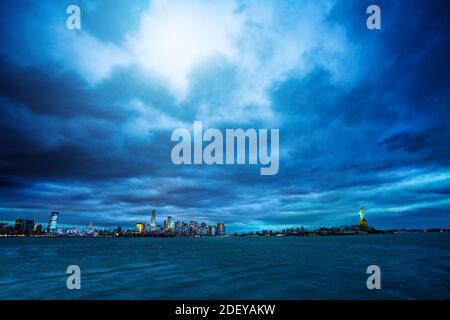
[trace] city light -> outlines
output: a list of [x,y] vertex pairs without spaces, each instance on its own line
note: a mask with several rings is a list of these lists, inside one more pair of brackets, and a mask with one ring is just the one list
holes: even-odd
[[76,227],[62,227],[58,225],[59,216],[59,212],[52,212],[49,221],[47,228],[43,229],[41,224],[37,224],[34,220],[22,219],[17,219],[14,225],[6,223],[0,223],[0,236],[4,237],[33,236],[53,237],[58,236],[77,237],[213,237],[236,236],[242,237],[261,236],[269,237],[272,236],[278,237],[291,236],[319,236],[385,234],[400,233],[427,232],[450,232],[450,229],[443,228],[425,229],[401,229],[379,230],[369,225],[366,219],[366,212],[362,205],[359,210],[359,224],[334,227],[322,227],[317,229],[311,230],[301,227],[293,227],[275,231],[266,229],[244,233],[238,233],[226,234],[225,229],[225,224],[221,222],[214,224],[209,224],[205,222],[198,223],[197,221],[193,220],[188,223],[180,220],[175,220],[171,215],[164,219],[162,224],[157,224],[156,214],[156,210],[153,208],[150,219],[150,223],[142,222],[135,223],[135,228],[130,228],[126,229],[120,226],[112,229],[96,228],[93,226],[92,222],[87,225],[85,229]]

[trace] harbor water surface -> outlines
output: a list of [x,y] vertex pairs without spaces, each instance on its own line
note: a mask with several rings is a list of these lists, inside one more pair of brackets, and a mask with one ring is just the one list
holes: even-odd
[[[0,299],[450,299],[450,234],[442,233],[414,234],[310,237],[222,237],[198,238],[0,238]],[[66,285],[67,277],[66,270],[69,265],[78,265],[81,269],[81,290],[68,290]],[[368,290],[366,284],[368,276],[366,270],[369,265],[378,265],[381,269],[381,290]]]

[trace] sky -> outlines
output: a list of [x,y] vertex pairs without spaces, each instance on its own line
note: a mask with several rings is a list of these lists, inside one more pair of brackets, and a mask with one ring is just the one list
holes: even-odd
[[[152,209],[156,206],[158,224],[168,215],[182,221],[224,222],[228,232],[232,232],[304,226],[309,228],[357,224],[359,207],[364,204],[368,223],[378,229],[393,228],[450,227],[450,80],[449,1],[240,1],[165,0],[143,1],[21,1],[0,1],[0,222],[26,218],[46,224],[52,210],[59,210],[62,224],[131,227],[140,220],[149,223]],[[174,165],[169,157],[174,144],[170,139],[172,131],[178,128],[192,129],[194,121],[202,121],[205,128],[280,129],[279,174],[263,177],[255,165]],[[66,27],[66,8],[73,3],[81,8],[81,30],[71,30]],[[367,7],[376,3],[381,9],[381,31],[366,28]]]

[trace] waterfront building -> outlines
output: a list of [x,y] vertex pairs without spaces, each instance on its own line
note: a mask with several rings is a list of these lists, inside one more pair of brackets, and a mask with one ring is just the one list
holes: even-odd
[[15,223],[14,229],[14,233],[17,234],[24,234],[25,232],[26,224],[26,220],[22,219],[17,219]]
[[34,231],[35,224],[34,220],[17,219],[14,226],[14,233],[18,235],[29,235],[33,233]]
[[114,232],[115,235],[118,236],[122,236],[124,232],[123,233],[123,228],[119,226],[119,227],[116,228]]
[[37,225],[35,230],[36,234],[41,234],[42,232],[42,226],[43,225],[39,224]]
[[197,222],[195,221],[190,221],[189,228],[189,234],[190,236],[194,236],[197,235],[198,229]]
[[156,222],[156,211],[154,208],[152,211],[151,219],[151,223],[150,230],[152,231],[156,231],[157,227]]
[[205,236],[206,236],[208,231],[208,227],[206,223],[204,222],[202,222],[200,228],[200,235]]
[[24,234],[28,234],[28,235],[33,233],[34,231],[35,225],[35,221],[33,220],[26,220]]
[[12,234],[14,231],[14,227],[10,225],[7,223],[0,223],[0,234]]
[[189,225],[187,223],[183,222],[182,225],[181,230],[181,234],[185,235],[189,235]]
[[136,233],[141,234],[146,232],[146,224],[144,223],[137,223],[136,226]]
[[225,227],[224,223],[218,223],[217,226],[216,233],[217,231],[217,236],[221,236],[225,235]]
[[47,228],[47,232],[50,233],[54,233],[57,231],[57,227],[59,216],[59,212],[52,212],[51,214]]
[[169,215],[165,221],[164,230],[165,231],[173,231],[173,218],[170,216]]
[[175,223],[175,227],[174,229],[177,234],[180,234],[182,230],[181,225],[182,225],[180,221],[176,221]]

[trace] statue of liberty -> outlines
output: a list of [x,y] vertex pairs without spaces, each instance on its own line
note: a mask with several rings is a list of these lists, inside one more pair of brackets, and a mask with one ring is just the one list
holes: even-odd
[[368,223],[366,219],[365,218],[365,211],[363,206],[362,204],[359,211],[360,219],[360,227],[364,229],[368,229]]

